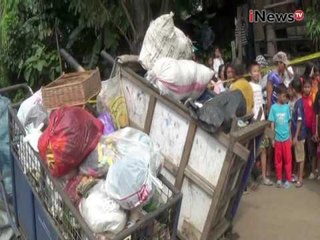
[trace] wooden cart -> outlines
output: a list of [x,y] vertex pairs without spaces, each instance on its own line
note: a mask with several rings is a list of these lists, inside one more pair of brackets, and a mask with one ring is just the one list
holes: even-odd
[[[243,191],[244,185],[254,161],[253,154],[254,141],[262,136],[268,123],[264,121],[255,122],[244,128],[240,129],[234,123],[231,132],[227,135],[221,132],[210,134],[203,129],[200,123],[191,118],[184,105],[168,97],[160,95],[158,90],[154,87],[141,76],[132,70],[137,63],[127,63],[123,60],[117,61],[113,77],[117,74],[125,96],[129,117],[129,125],[148,133],[154,141],[159,144],[165,157],[165,168],[162,173],[169,181],[182,191],[183,197],[180,218],[178,226],[179,238],[185,240],[209,240],[220,239],[232,226],[232,220]],[[75,68],[79,67],[70,56],[66,55],[68,60]],[[102,56],[108,60],[109,55],[103,52]],[[247,162],[250,157],[250,163]]]

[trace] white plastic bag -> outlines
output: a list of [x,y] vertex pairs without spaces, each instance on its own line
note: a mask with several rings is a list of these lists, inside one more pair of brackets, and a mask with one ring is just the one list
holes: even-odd
[[147,70],[151,69],[158,58],[165,57],[169,57],[177,59],[191,59],[193,54],[192,49],[192,43],[190,39],[179,29],[174,26],[173,18],[174,14],[170,13],[171,14],[166,14],[159,17],[156,20],[152,21],[146,33],[143,43],[141,51],[139,56],[139,60],[143,67]]
[[109,162],[115,162],[123,156],[139,156],[139,158],[145,161],[150,165],[150,171],[155,178],[160,171],[164,163],[164,158],[160,151],[160,147],[145,133],[139,130],[130,127],[126,127],[115,132],[111,134],[105,138],[106,143],[109,145],[110,153],[104,153],[107,155],[113,157],[117,159],[110,159]]
[[127,218],[126,213],[120,208],[119,204],[107,196],[104,190],[104,181],[99,181],[90,191],[87,197],[82,199],[79,205],[79,209],[82,216],[91,229],[95,233],[99,233],[108,232],[114,234],[121,232],[124,228],[126,224]]
[[113,119],[114,124],[115,124],[117,129],[125,127],[129,125],[128,113],[124,95],[121,88],[121,79],[120,74],[116,74],[116,76],[107,80],[102,81],[102,87],[100,92],[97,98],[97,110],[100,114],[105,112],[109,112]]
[[155,86],[159,88],[161,94],[170,96],[178,100],[182,100],[188,98],[196,99],[201,96],[201,95],[207,87],[208,84],[213,77],[214,73],[211,69],[205,66],[190,60],[177,60],[170,58],[162,58],[157,61],[152,69],[148,71],[147,76],[147,80],[154,84]]
[[111,134],[107,138],[109,142],[113,146],[112,151],[116,151],[117,158],[109,169],[106,181],[106,190],[109,196],[116,200],[124,209],[132,209],[147,202],[153,194],[153,185],[161,187],[161,183],[156,177],[161,169],[164,160],[159,148],[154,143],[148,135],[139,130],[128,127]]
[[120,204],[122,208],[127,209],[132,209],[137,207],[142,204],[147,203],[149,199],[153,196],[153,192],[152,177],[149,168],[148,163],[135,154],[131,156],[127,155],[122,158],[110,167],[108,174],[106,179],[105,186],[106,191],[109,196]]
[[18,111],[17,116],[20,122],[21,122],[23,126],[25,123],[26,118],[29,112],[35,105],[43,103],[42,102],[42,95],[41,90],[38,90],[38,91],[28,98],[22,102],[22,103]]

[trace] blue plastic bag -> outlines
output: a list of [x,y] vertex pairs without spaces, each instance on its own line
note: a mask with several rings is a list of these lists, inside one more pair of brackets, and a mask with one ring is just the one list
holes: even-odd
[[12,194],[12,183],[11,164],[11,159],[9,141],[9,133],[8,112],[8,107],[10,103],[11,103],[9,99],[5,97],[0,95],[0,168],[3,178],[4,176],[5,187],[8,194]]

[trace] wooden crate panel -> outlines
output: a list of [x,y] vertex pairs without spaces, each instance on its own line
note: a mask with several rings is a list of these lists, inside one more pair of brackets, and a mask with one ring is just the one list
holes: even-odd
[[162,152],[174,165],[179,166],[187,134],[188,130],[189,122],[171,109],[160,102],[157,102],[154,113],[150,134],[151,138],[161,147]]
[[211,198],[207,194],[194,184],[187,178],[184,178],[182,189],[183,196],[182,205],[178,227],[179,231],[184,237],[184,239],[192,240],[196,240],[200,239],[200,235],[206,221],[210,206],[211,202]]
[[135,84],[124,78],[123,79],[123,90],[125,95],[128,112],[130,121],[132,122],[139,127],[143,129],[145,124],[148,109],[148,105],[150,100],[150,95],[146,93],[141,89],[136,86]]
[[188,165],[200,175],[203,177],[214,186],[217,184],[224,161],[226,154],[227,149],[218,142],[215,138],[204,131],[202,129],[198,128],[196,133],[191,152]]
[[163,168],[161,171],[161,173],[173,186],[175,183],[175,178],[167,169]]

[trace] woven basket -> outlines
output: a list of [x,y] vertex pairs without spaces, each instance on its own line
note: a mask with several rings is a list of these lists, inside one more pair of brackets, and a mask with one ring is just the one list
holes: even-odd
[[87,104],[88,100],[98,95],[101,89],[101,82],[100,73],[98,69],[95,70],[82,72],[70,73],[64,74],[54,81],[46,86],[42,88],[42,97],[43,105],[48,109],[55,109],[64,106],[71,106],[82,105]]

